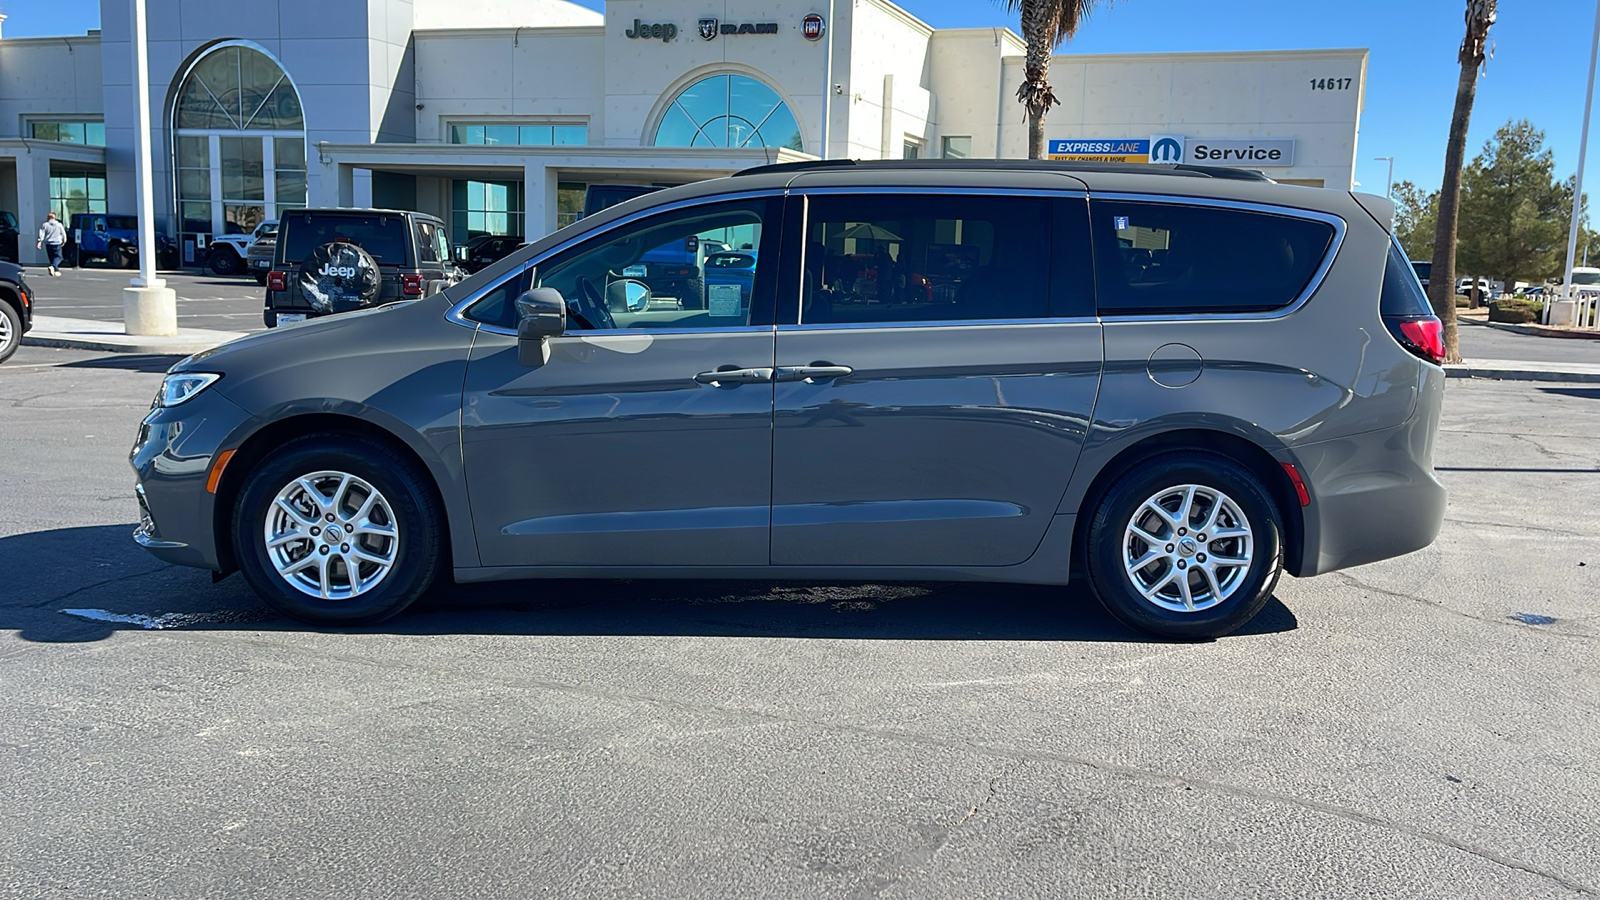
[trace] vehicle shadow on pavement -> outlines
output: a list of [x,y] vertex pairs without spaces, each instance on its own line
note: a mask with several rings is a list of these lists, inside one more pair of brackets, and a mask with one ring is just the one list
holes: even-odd
[[[536,637],[580,635],[827,638],[865,640],[993,640],[1157,642],[1110,617],[1080,581],[1065,587],[966,583],[842,583],[681,580],[537,580],[477,585],[440,584],[406,613],[378,625],[349,631],[406,635],[487,634]],[[318,630],[278,615],[261,603],[237,575],[214,584],[206,572],[161,563],[134,545],[132,523],[24,533],[0,538],[0,559],[9,560],[0,591],[0,629],[35,643],[97,642],[123,630],[210,630],[299,631]],[[1299,627],[1294,614],[1275,598],[1235,636],[1286,632]]]
[[185,357],[180,355],[112,354],[60,364],[57,368],[78,368],[118,370],[154,374],[163,374]]

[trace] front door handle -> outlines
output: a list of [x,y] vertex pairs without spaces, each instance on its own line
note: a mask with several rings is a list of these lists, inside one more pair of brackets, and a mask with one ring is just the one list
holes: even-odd
[[811,383],[848,376],[854,371],[851,367],[820,363],[806,366],[779,367],[776,371],[775,380],[783,382],[801,381]]
[[710,372],[700,373],[693,377],[697,383],[719,387],[753,383],[768,383],[772,381],[774,372],[773,368],[735,368],[729,367]]

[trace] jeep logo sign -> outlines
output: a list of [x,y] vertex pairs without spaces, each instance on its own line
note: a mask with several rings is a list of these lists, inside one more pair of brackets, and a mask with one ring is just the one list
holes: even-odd
[[678,33],[678,26],[674,23],[645,23],[635,18],[632,29],[625,31],[625,37],[631,39],[656,39],[665,42],[669,42],[675,39]]
[[327,263],[317,272],[325,277],[338,278],[352,278],[358,276],[358,268],[351,266],[335,266],[331,263]]

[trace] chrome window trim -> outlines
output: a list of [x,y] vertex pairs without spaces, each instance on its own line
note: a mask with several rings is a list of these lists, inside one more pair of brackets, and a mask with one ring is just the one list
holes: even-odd
[[[722,194],[712,194],[655,205],[624,216],[597,228],[582,232],[530,258],[508,272],[501,278],[473,292],[450,307],[445,314],[446,319],[461,326],[490,333],[515,334],[514,330],[475,321],[464,316],[464,310],[510,278],[519,276],[530,268],[535,268],[549,258],[591,238],[599,238],[607,233],[645,218],[686,208],[719,203],[784,196],[787,192],[779,187]],[[706,331],[706,329],[681,329],[681,331]],[[746,328],[765,328],[769,326],[742,326]],[[620,334],[632,329],[617,329]]]
[[1098,324],[1100,319],[1090,316],[1053,318],[1045,317],[1006,319],[924,320],[872,323],[819,323],[776,326],[780,333],[795,331],[832,331],[890,330],[910,328],[1026,327]]
[[[1334,227],[1334,236],[1321,262],[1302,292],[1288,304],[1276,309],[1259,312],[1242,312],[1139,314],[1121,315],[1104,311],[1097,305],[1100,322],[1109,325],[1123,323],[1224,321],[1259,321],[1279,319],[1292,315],[1305,305],[1321,286],[1340,252],[1348,225],[1342,217],[1327,212],[1246,201],[1164,194],[1149,194],[1120,192],[1097,194],[1091,192],[1089,199],[1134,202],[1156,202],[1182,205],[1241,210],[1322,222]],[[1091,241],[1094,232],[1091,222]]]

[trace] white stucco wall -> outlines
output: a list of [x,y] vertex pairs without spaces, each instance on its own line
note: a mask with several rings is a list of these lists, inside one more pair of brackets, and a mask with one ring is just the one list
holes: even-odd
[[886,0],[860,0],[851,11],[848,62],[844,69],[847,88],[845,96],[835,96],[835,103],[844,107],[845,133],[832,140],[834,155],[861,159],[900,158],[905,135],[912,135],[926,142],[930,131],[929,121],[934,113],[934,99],[930,91],[930,43],[934,30]]
[[[1353,175],[1359,114],[1362,108],[1367,51],[1362,49],[1234,53],[1067,55],[1054,57],[1049,78],[1061,103],[1046,118],[1046,138],[1148,138],[1154,134],[1182,135],[1190,147],[1196,138],[1296,138],[1294,166],[1261,168],[1273,178],[1322,180],[1328,188],[1349,189]],[[1004,92],[1010,103],[1000,116],[1002,157],[1026,157],[1026,124],[1020,115],[1004,115],[1015,108],[1014,92],[1021,79],[1022,57],[1006,58]],[[1314,90],[1311,80],[1328,78],[1349,79],[1348,89]]]
[[972,155],[977,158],[996,158],[1000,135],[1000,123],[1009,117],[1016,120],[1021,114],[1013,95],[1003,93],[1001,59],[1023,52],[1024,46],[1018,37],[1008,29],[982,28],[978,29],[948,29],[935,32],[931,45],[931,89],[937,97],[936,132],[929,142],[929,155],[938,155],[940,138],[946,135],[972,137]]
[[493,122],[558,122],[588,125],[591,143],[604,136],[603,28],[595,27],[519,30],[510,28],[422,31],[415,33],[416,71],[416,140],[421,143],[448,143],[450,123]]
[[418,30],[495,28],[500,27],[574,27],[603,25],[604,17],[600,12],[563,0],[412,0],[414,27]]
[[25,121],[56,117],[92,120],[100,118],[103,111],[101,52],[99,36],[72,36],[59,38],[13,38],[0,40],[0,137],[28,137]]

